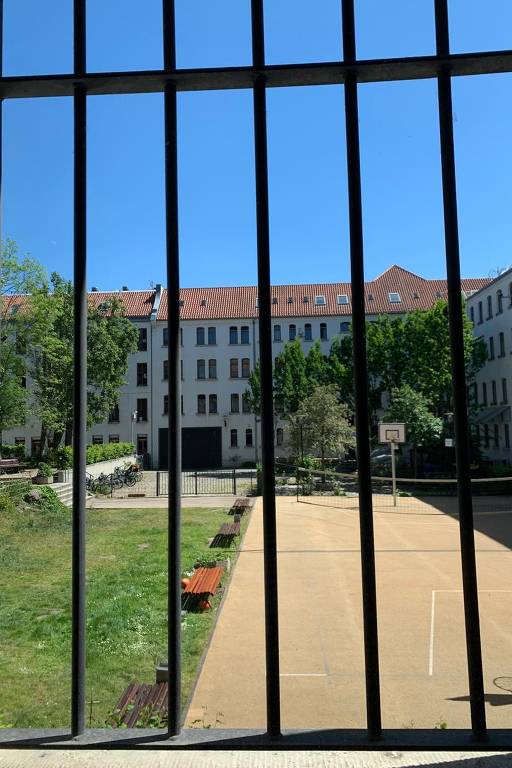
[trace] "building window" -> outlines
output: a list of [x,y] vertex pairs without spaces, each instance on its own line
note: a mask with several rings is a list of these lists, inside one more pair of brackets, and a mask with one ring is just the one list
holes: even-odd
[[196,332],[196,344],[201,346],[205,344],[205,331],[204,327],[197,327]]
[[506,378],[502,378],[502,404],[508,404],[507,380]]
[[512,307],[512,282],[510,282],[508,288],[509,307],[509,308]]
[[246,447],[252,447],[253,445],[253,431],[251,428],[247,428],[245,434],[245,443]]
[[15,437],[14,444],[17,446],[21,446],[21,445],[25,447],[26,443],[25,438],[23,437]]
[[284,436],[283,429],[281,428],[277,428],[276,433],[276,442],[278,446],[284,445],[283,444]]
[[494,360],[495,355],[494,350],[494,337],[490,337],[489,340],[488,359],[490,360]]
[[486,382],[482,382],[482,404],[486,406],[487,406],[488,402],[487,397],[487,387]]
[[216,345],[216,328],[214,327],[208,327],[208,345]]
[[483,308],[482,301],[479,301],[478,304],[478,324],[482,324],[483,322]]
[[474,405],[478,405],[478,387],[477,383],[473,383],[472,388],[472,402]]
[[489,449],[489,441],[490,443],[489,436],[489,425],[485,423],[484,428],[484,446]]
[[238,361],[238,359],[230,359],[230,378],[238,378],[239,374]]
[[312,326],[310,323],[306,323],[304,327],[304,338],[307,342],[312,340]]
[[109,443],[119,443],[119,435],[117,434],[109,434]]
[[208,375],[210,379],[216,379],[217,377],[217,368],[216,359],[209,359],[208,364]]
[[505,343],[504,332],[500,332],[499,335],[499,357],[504,357],[505,355]]
[[241,344],[248,344],[250,343],[249,334],[249,326],[241,326],[240,333],[240,340]]
[[163,402],[163,414],[166,415],[168,414],[169,410],[169,397],[168,395],[164,395]]
[[137,434],[137,454],[142,455],[147,454],[148,448],[148,438],[147,434]]
[[197,413],[200,414],[205,414],[206,412],[206,396],[203,394],[197,396]]
[[119,405],[115,404],[112,408],[109,414],[108,421],[110,423],[119,423],[120,419],[119,409]]
[[289,340],[291,341],[295,340],[296,336],[296,325],[294,324],[290,324],[289,327]]
[[345,321],[340,323],[340,334],[346,333],[349,332],[350,328],[350,323]]
[[400,293],[396,292],[389,292],[388,294],[388,298],[390,303],[401,303],[401,298]]
[[102,445],[103,443],[103,436],[101,435],[93,435],[92,438],[92,444],[95,445]]
[[319,306],[323,306],[326,304],[326,300],[325,295],[318,295],[314,297],[314,304]]
[[137,386],[147,386],[147,363],[137,363]]
[[164,360],[163,363],[163,379],[164,381],[168,380],[168,360]]
[[183,415],[184,413],[184,399],[182,394],[180,397],[181,414]]
[[148,402],[146,398],[138,398],[137,401],[137,421],[148,421],[148,411],[147,404]]
[[163,346],[167,347],[168,345],[168,327],[164,327],[162,330],[162,342]]
[[238,446],[238,434],[237,429],[231,429],[230,434],[230,447],[233,448],[237,448]]
[[40,438],[31,438],[31,455],[34,456],[39,455],[40,449],[40,442],[41,444]]
[[496,406],[497,402],[497,391],[496,382],[494,379],[491,383],[492,395],[492,400],[491,404]]
[[337,296],[337,304],[340,305],[348,305],[349,301],[348,295],[344,294]]
[[274,330],[274,342],[281,342],[281,326],[277,324],[278,325],[274,325],[273,332]]
[[238,344],[238,328],[234,326],[231,326],[229,330],[229,344],[235,345]]
[[183,346],[183,328],[180,327],[180,345]]
[[251,412],[249,397],[245,392],[242,396],[242,413],[246,414]]
[[487,297],[487,320],[492,318],[493,316],[492,303],[492,296],[490,295],[488,296]]
[[474,308],[475,307],[471,306],[469,311],[470,317],[471,322],[474,323]]
[[499,426],[498,424],[494,424],[494,444],[496,448],[500,448],[500,443]]
[[184,379],[184,368],[183,359],[181,359],[180,362],[180,377],[183,382]]
[[327,324],[325,323],[321,323],[320,326],[320,339],[323,340],[327,340]]
[[206,375],[205,360],[203,359],[198,359],[197,362],[197,376],[196,374],[197,379],[205,379]]
[[504,441],[505,447],[506,449],[510,449],[510,428],[508,423],[504,423]]
[[241,362],[242,370],[242,378],[249,378],[250,374],[250,359],[248,358],[243,358]]
[[217,412],[217,395],[215,394],[210,394],[209,397],[209,413],[212,414],[216,414]]
[[147,329],[145,328],[139,328],[138,345],[138,351],[147,351]]
[[231,394],[231,413],[239,413],[240,408],[239,399],[240,399],[238,394]]
[[497,303],[497,308],[496,313],[500,315],[503,311],[503,294],[502,290],[498,290],[496,295]]

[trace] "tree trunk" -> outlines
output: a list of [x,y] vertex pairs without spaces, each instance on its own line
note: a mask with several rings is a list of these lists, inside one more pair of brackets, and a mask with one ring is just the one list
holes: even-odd
[[46,426],[42,423],[40,434],[40,442],[38,454],[38,459],[42,459],[45,454],[47,449],[48,435],[48,430]]
[[62,441],[63,435],[64,434],[63,430],[56,430],[54,431],[53,442],[53,446],[54,450],[58,449],[59,448]]
[[66,425],[65,432],[65,445],[67,446],[71,446],[72,442],[73,430],[73,426],[72,422],[68,422]]

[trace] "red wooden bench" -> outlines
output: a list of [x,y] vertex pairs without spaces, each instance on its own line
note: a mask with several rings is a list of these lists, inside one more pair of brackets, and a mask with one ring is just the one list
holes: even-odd
[[0,460],[0,474],[16,472],[20,472],[26,469],[26,465],[19,462],[18,458],[4,458]]
[[183,595],[194,595],[198,596],[207,595],[214,595],[220,583],[224,568],[219,566],[217,567],[201,567],[197,568],[189,582],[183,590]]
[[228,514],[243,514],[250,508],[251,502],[249,498],[237,498],[234,502]]

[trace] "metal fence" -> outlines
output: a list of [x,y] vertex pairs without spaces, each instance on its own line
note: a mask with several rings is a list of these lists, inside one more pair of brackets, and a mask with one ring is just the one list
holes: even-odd
[[[255,471],[249,470],[248,471],[232,469],[233,470],[208,470],[183,472],[181,478],[181,487],[182,495],[231,495],[244,494],[255,489],[256,485]],[[168,495],[168,473],[163,471],[156,471],[155,496]]]
[[[512,71],[512,51],[450,54],[447,0],[435,0],[436,55],[362,61],[357,59],[354,0],[341,0],[343,56],[339,61],[270,66],[265,63],[263,0],[251,0],[252,24],[252,64],[248,66],[177,70],[174,0],[162,0],[164,67],[156,71],[87,73],[86,57],[86,0],[74,0],[74,71],[70,74],[31,75],[0,78],[0,99],[72,96],[74,103],[74,381],[72,589],[71,728],[72,746],[94,743],[153,744],[162,734],[105,731],[84,736],[86,651],[85,556],[86,338],[87,324],[86,265],[86,157],[87,99],[89,95],[163,92],[165,123],[165,188],[167,247],[169,404],[168,427],[168,657],[170,673],[168,691],[168,737],[175,737],[181,730],[181,597],[180,530],[181,468],[179,304],[180,277],[179,273],[177,91],[243,88],[253,90],[260,356],[262,398],[261,421],[264,553],[267,733],[193,732],[168,741],[167,745],[262,746],[361,746],[376,748],[394,745],[432,748],[435,744],[454,748],[510,746],[510,732],[487,732],[485,714],[469,454],[467,401],[464,364],[460,270],[452,107],[452,77]],[[364,262],[357,83],[422,79],[437,79],[451,349],[459,520],[472,731],[382,731],[377,610],[365,338]],[[266,96],[268,87],[325,85],[344,84],[347,157],[357,439],[367,723],[366,731],[281,733],[276,518],[274,476],[274,430],[272,406],[272,354]],[[58,744],[70,736],[64,732],[22,734],[2,728],[2,743]]]

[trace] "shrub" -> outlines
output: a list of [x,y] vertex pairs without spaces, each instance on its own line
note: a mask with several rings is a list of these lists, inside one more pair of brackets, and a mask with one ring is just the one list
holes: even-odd
[[134,447],[133,443],[123,442],[121,443],[111,443],[103,445],[93,445],[87,446],[86,455],[87,464],[91,464],[108,460],[112,460],[126,456],[134,455]]
[[53,471],[52,467],[48,464],[44,462],[40,462],[38,466],[38,470],[37,475],[40,477],[50,477],[53,475]]
[[73,454],[71,446],[61,446],[55,451],[54,456],[55,465],[56,465],[58,469],[64,470],[72,467],[73,459]]
[[253,461],[245,461],[240,464],[240,468],[243,469],[252,469],[256,468],[256,463]]
[[24,497],[31,489],[31,484],[25,481],[17,481],[5,484],[0,487],[0,512],[14,512],[22,505]]
[[26,460],[25,445],[1,445],[1,458],[16,458],[21,461]]

